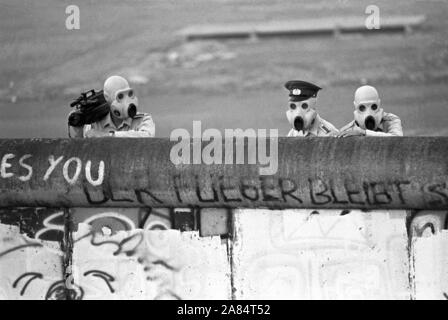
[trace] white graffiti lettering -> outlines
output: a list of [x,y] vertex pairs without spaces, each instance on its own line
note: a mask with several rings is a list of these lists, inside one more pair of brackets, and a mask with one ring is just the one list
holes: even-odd
[[24,182],[30,180],[30,177],[31,179],[33,173],[33,169],[31,165],[24,163],[24,161],[33,156],[30,154],[26,154],[19,159],[19,164],[29,172],[26,175],[18,177],[20,178],[18,179]]
[[[82,167],[82,163],[80,159],[76,157],[72,157],[64,163],[63,170],[63,175],[66,181],[70,184],[75,184],[81,172]],[[69,169],[70,165],[72,162],[76,162],[76,168],[75,172],[71,178],[69,175]]]
[[55,159],[53,155],[50,155],[48,159],[50,166],[47,170],[45,174],[43,179],[44,181],[48,180],[48,179],[55,168],[63,158],[63,156],[58,157],[55,161]]
[[[105,162],[101,160],[97,163],[92,163],[92,160],[87,160],[84,164],[80,157],[72,157],[64,161],[64,156],[49,155],[48,158],[48,166],[43,174],[43,181],[47,181],[55,175],[61,177],[61,173],[64,180],[71,185],[75,184],[80,179],[84,168],[85,178],[90,185],[95,186],[100,186],[103,184],[105,176]],[[6,179],[14,177],[23,182],[28,182],[35,174],[36,168],[43,168],[40,163],[34,163],[27,160],[34,156],[31,154],[18,155],[11,153],[0,155],[0,178]],[[60,168],[58,171],[58,165],[61,164]]]
[[11,167],[13,166],[9,163],[8,162],[9,159],[12,159],[16,156],[13,154],[5,154],[2,158],[0,166],[0,176],[3,178],[9,178],[13,176],[14,174],[10,172],[7,172],[6,169]]
[[91,160],[87,161],[85,169],[85,173],[87,181],[93,186],[99,186],[103,183],[104,177],[104,168],[105,166],[103,161],[100,161],[98,168],[98,176],[96,180],[92,179],[91,172]]

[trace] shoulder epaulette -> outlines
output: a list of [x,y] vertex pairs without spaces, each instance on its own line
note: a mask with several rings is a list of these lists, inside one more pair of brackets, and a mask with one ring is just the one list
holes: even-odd
[[133,117],[136,118],[141,118],[147,115],[148,114],[142,113],[138,113]]

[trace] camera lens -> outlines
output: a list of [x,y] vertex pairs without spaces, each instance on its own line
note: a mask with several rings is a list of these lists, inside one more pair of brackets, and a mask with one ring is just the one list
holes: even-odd
[[70,114],[68,120],[70,126],[76,127],[84,125],[83,120],[83,115],[78,112],[74,112]]

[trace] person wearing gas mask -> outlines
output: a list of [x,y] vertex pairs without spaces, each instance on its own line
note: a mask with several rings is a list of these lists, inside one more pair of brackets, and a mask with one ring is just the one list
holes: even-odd
[[391,113],[386,113],[381,107],[381,102],[377,90],[371,86],[366,85],[358,88],[355,93],[354,98],[354,104],[355,108],[354,115],[354,120],[342,128],[341,127],[339,137],[360,136],[403,136],[403,133],[401,121],[399,117]]
[[287,118],[292,127],[287,136],[290,137],[304,137],[327,136],[334,136],[339,132],[334,125],[320,117],[320,116],[316,110],[317,94],[321,88],[309,82],[297,80],[291,80],[286,83],[285,87],[289,92],[289,109],[286,113]]
[[128,81],[123,77],[114,75],[110,77],[105,81],[103,89],[104,98],[111,109],[104,117],[97,121],[87,125],[75,127],[71,126],[74,133],[74,137],[80,138],[105,137],[154,137],[155,133],[155,125],[150,114],[138,112],[138,100],[133,89],[129,85]]

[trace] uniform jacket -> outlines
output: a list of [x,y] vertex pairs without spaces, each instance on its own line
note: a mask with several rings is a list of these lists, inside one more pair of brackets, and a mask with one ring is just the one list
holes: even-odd
[[99,121],[96,122],[89,125],[85,125],[84,128],[74,128],[75,132],[75,137],[80,138],[86,137],[86,132],[93,129],[96,131],[105,132],[109,133],[113,131],[115,137],[155,137],[155,126],[154,122],[149,114],[145,113],[139,113],[133,118],[128,118],[123,121],[117,129],[111,118],[110,114],[109,114]]
[[[366,130],[366,136],[403,136],[403,132],[400,118],[392,113],[384,113],[381,121],[378,127],[375,131],[371,130]],[[356,121],[353,121],[340,129],[341,132],[358,125],[357,124]]]

